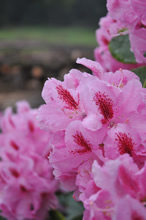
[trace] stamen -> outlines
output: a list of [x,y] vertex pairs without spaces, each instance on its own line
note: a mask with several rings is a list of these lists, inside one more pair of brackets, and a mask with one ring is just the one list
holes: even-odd
[[119,83],[118,87],[121,88],[124,86],[122,85],[123,79],[124,77],[123,72],[121,68],[119,70],[121,71],[122,75],[122,77]]

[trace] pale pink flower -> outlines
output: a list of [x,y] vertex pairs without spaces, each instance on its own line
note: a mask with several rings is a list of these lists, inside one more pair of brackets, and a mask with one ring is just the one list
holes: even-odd
[[[92,166],[92,162],[95,159],[102,161],[103,159],[102,152],[100,149],[99,145],[102,141],[104,136],[104,132],[100,131],[92,131],[87,129],[83,127],[82,123],[79,121],[73,121],[67,128],[65,134],[65,141],[64,145],[59,144],[54,146],[52,151],[50,155],[50,162],[51,162],[54,169],[54,173],[56,178],[59,179],[64,189],[71,190],[77,190],[78,180],[81,184],[81,178],[84,183],[86,178],[88,181],[88,176],[82,177],[84,176],[80,173],[83,172],[80,170],[84,170],[86,169],[89,173]],[[77,183],[76,181],[77,174],[79,174],[78,176]],[[91,160],[91,162],[86,162],[90,160]],[[96,151],[96,154],[93,152]],[[84,184],[83,187],[85,188]]]
[[[126,64],[118,61],[113,57],[112,56],[109,50],[109,43],[112,39],[114,37],[120,35],[127,34],[127,28],[124,23],[117,19],[112,18],[108,13],[106,17],[101,18],[99,24],[100,24],[100,28],[96,30],[96,38],[99,45],[94,51],[95,60],[97,61],[103,66],[106,71],[115,71],[121,68],[129,70],[137,67],[141,65],[139,64]],[[139,62],[142,63],[142,61]]]
[[119,24],[119,22],[128,30],[131,47],[131,49],[134,53],[137,62],[142,64],[146,63],[146,54],[145,56],[146,50],[145,44],[146,38],[146,30],[145,32],[146,26],[146,17],[145,13],[146,9],[146,5],[145,1],[139,0],[108,0],[107,3],[107,7],[110,15],[112,19],[115,19]]
[[146,220],[146,212],[145,207],[140,204],[140,202],[134,199],[127,195],[127,196],[123,197],[125,198],[120,199],[118,203],[117,204],[115,215],[113,219],[116,220],[124,220],[122,219],[131,220]]
[[[53,79],[49,79],[46,83],[43,90],[43,96],[46,104],[41,107],[38,113],[38,118],[42,127],[51,132],[50,142],[49,142],[53,149],[50,155],[50,160],[53,167],[55,176],[66,190],[75,190],[75,196],[78,200],[80,197],[80,192],[83,197],[86,190],[86,186],[83,184],[90,179],[90,175],[88,176],[90,172],[93,160],[96,159],[102,165],[107,159],[115,159],[121,155],[127,153],[134,158],[139,167],[143,166],[145,158],[145,146],[146,142],[145,137],[146,124],[145,123],[146,119],[145,108],[146,108],[144,91],[138,77],[130,71],[121,69],[115,72],[104,72],[102,66],[95,61],[91,61],[84,58],[82,59],[78,59],[77,62],[84,65],[92,70],[95,75],[91,75],[73,70],[68,74],[65,77],[63,82]],[[131,138],[132,147],[130,148],[126,147],[126,142],[121,143],[119,133],[122,135],[126,135],[127,139]],[[119,147],[120,143],[122,147]]]
[[141,21],[142,24],[145,25],[146,25],[146,12],[145,14],[146,10],[146,2],[142,0],[131,0],[131,3],[134,10],[138,16]]
[[136,14],[133,9],[132,2],[131,0],[107,0],[107,7],[109,15],[114,19],[115,19],[120,22],[122,22],[125,27],[126,27],[132,24],[133,26],[137,20],[138,19]]
[[139,64],[140,62],[142,63],[146,63],[146,42],[145,44],[146,40],[146,27],[144,27],[137,25],[137,27],[133,30],[131,31],[129,36],[131,44],[131,49],[134,53],[136,58],[136,60]]
[[139,68],[138,67],[143,65],[141,64],[126,64],[118,61],[113,57],[112,56],[110,52],[108,47],[102,46],[98,46],[100,47],[95,48],[94,53],[95,60],[101,64],[105,70],[106,71],[113,71],[113,72],[120,69],[124,69],[131,70],[135,68]]
[[146,179],[145,167],[139,170],[139,169],[133,161],[132,158],[127,155],[123,155],[116,160],[110,160],[106,162],[102,167],[95,161],[93,165],[92,174],[93,172],[93,178],[97,187],[96,189],[94,186],[94,191],[90,191],[90,195],[82,197],[85,209],[84,215],[84,219],[94,220],[99,218],[105,220],[118,220],[129,219],[127,220],[140,219],[145,220],[146,215],[145,204],[145,177]]
[[76,70],[71,70],[71,72],[64,77],[64,81],[62,82],[53,78],[52,79],[48,79],[45,84],[42,93],[43,99],[45,100],[46,104],[41,106],[40,110],[39,108],[38,118],[41,127],[47,130],[54,132],[62,130],[65,130],[68,125],[71,121],[78,120],[82,120],[89,114],[85,111],[88,111],[88,107],[84,103],[84,101],[80,95],[81,91],[81,82],[84,78],[88,78],[93,77],[89,74],[85,73],[81,73],[80,71]]
[[[121,156],[118,159],[114,160],[110,160],[105,163],[103,167],[102,167],[95,162],[94,163],[92,171],[93,173],[95,184],[102,189],[108,191],[111,195],[114,201],[117,201],[128,194],[129,195],[140,202],[141,202],[141,205],[145,205],[145,191],[146,189],[145,184],[146,172],[146,168],[145,164],[144,167],[139,169],[137,165],[129,155],[126,154]],[[107,183],[108,180],[108,185]]]
[[1,215],[6,217],[10,220],[15,220],[34,219],[36,220],[45,219],[50,209],[57,207],[57,201],[56,197],[54,193],[58,189],[58,185],[52,174],[52,168],[47,157],[50,153],[50,148],[48,144],[50,138],[49,134],[44,131],[41,131],[38,125],[36,118],[36,110],[31,110],[29,106],[26,102],[20,102],[17,106],[17,113],[13,115],[11,108],[8,108],[5,112],[1,120],[1,126],[2,132],[0,135],[1,154],[0,169],[0,191],[1,195],[0,200],[0,208],[2,212]]

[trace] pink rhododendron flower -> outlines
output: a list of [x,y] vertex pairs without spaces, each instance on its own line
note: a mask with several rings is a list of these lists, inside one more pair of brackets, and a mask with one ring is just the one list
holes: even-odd
[[128,27],[130,25],[134,25],[138,18],[137,17],[136,13],[134,12],[132,4],[133,4],[133,0],[107,0],[107,8],[110,16],[115,19],[119,22],[122,22],[125,27]]
[[95,159],[102,166],[108,159],[115,159],[124,154],[128,154],[132,157],[139,168],[143,167],[145,159],[145,155],[146,141],[145,137],[146,125],[146,119],[145,90],[143,89],[138,77],[130,71],[121,69],[115,72],[104,72],[102,66],[95,61],[91,61],[84,58],[76,61],[84,65],[92,70],[94,75],[90,75],[86,73],[82,73],[76,70],[72,70],[69,74],[65,75],[63,83],[53,79],[49,79],[45,84],[42,94],[46,103],[38,110],[38,120],[40,121],[41,127],[49,131],[54,138],[57,137],[55,142],[51,137],[50,142],[52,149],[49,158],[54,170],[54,175],[61,183],[65,190],[75,191],[74,196],[77,200],[82,200],[86,197],[84,192],[88,192],[87,186],[89,181],[93,183],[91,174],[92,163]]
[[[54,146],[53,151],[50,155],[50,161],[55,169],[54,173],[57,179],[59,179],[63,187],[68,190],[73,190],[77,189],[76,182],[76,177],[78,172],[81,172],[77,169],[85,162],[86,162],[91,159],[91,164],[87,166],[87,170],[91,169],[93,160],[95,159],[99,160],[99,161],[103,159],[102,153],[99,146],[97,145],[102,142],[103,138],[103,132],[98,131],[98,134],[96,131],[92,131],[85,129],[80,121],[73,121],[67,128],[65,134],[65,141],[64,145],[60,145]],[[84,181],[89,178],[86,175]],[[96,151],[96,155],[94,152],[94,147]]]
[[146,42],[145,44],[146,40],[146,26],[145,28],[141,27],[137,27],[137,28],[130,32],[129,38],[130,38],[131,45],[131,49],[134,53],[136,57],[137,62],[141,62],[146,63]]
[[132,8],[133,6],[134,10],[139,17],[139,19],[140,19],[142,24],[145,25],[146,25],[146,12],[145,14],[146,8],[146,2],[142,0],[133,0],[131,1],[132,5]]
[[76,62],[76,63],[81,64],[92,70],[94,75],[95,75],[100,79],[103,77],[104,71],[103,67],[97,62],[89,60],[90,59],[82,58],[80,59],[79,57]]
[[65,76],[64,82],[61,82],[53,78],[54,79],[48,79],[45,84],[42,93],[42,95],[47,105],[41,106],[40,111],[39,109],[38,120],[40,121],[41,127],[42,127],[53,132],[64,130],[71,121],[76,120],[82,120],[85,118],[86,114],[86,109],[88,112],[88,107],[84,104],[84,100],[81,100],[80,93],[79,88],[80,90],[80,84],[83,78],[88,78],[92,77],[92,76],[86,73],[81,73],[80,71],[76,70],[72,70],[69,74]]
[[122,220],[125,219],[129,220],[133,219],[144,220],[146,219],[146,214],[145,207],[142,206],[138,201],[134,199],[129,196],[126,196],[122,199],[120,199],[118,204],[117,204],[115,216],[114,218],[118,220]]
[[[100,19],[100,27],[101,28],[97,29],[96,34],[97,41],[99,45],[94,51],[95,60],[99,62],[104,68],[107,71],[115,71],[121,68],[129,70],[137,67],[141,65],[139,64],[128,64],[122,63],[113,58],[109,50],[109,46],[108,48],[109,43],[113,37],[123,34],[125,34],[127,33],[127,29],[125,25],[125,22],[124,24],[119,20],[118,19],[116,20],[109,16],[111,15],[107,14],[108,15]],[[141,63],[142,63],[142,61],[138,62]]]
[[11,108],[6,109],[5,113],[1,119],[1,126],[2,132],[0,135],[1,154],[0,169],[0,209],[2,212],[1,214],[10,220],[14,220],[35,219],[41,220],[45,219],[49,210],[57,206],[57,201],[56,197],[54,193],[58,189],[58,185],[52,174],[52,168],[47,158],[50,152],[50,148],[48,144],[50,138],[48,134],[40,129],[37,122],[36,118],[36,114],[37,110],[31,110],[29,106],[26,102],[20,102],[17,106],[17,113],[13,115]]
[[130,156],[126,155],[124,155],[115,160],[109,160],[103,165],[105,166],[100,166],[95,160],[92,171],[95,184],[97,188],[94,187],[94,191],[87,191],[91,192],[90,196],[86,197],[82,197],[85,209],[84,215],[83,219],[87,219],[94,220],[98,218],[105,220],[107,219],[111,220],[113,219],[117,220],[122,219],[145,219],[146,215],[145,204],[145,183],[144,179],[146,178],[145,173],[145,166],[141,169],[139,169]]
[[108,48],[108,47],[103,46],[103,47],[100,46],[98,47],[94,50],[94,56],[96,61],[98,62],[104,67],[105,71],[113,71],[113,72],[122,68],[123,69],[125,69],[130,70],[138,67],[142,65],[140,64],[128,64],[122,63],[118,61],[114,58],[112,56]]
[[145,45],[146,37],[146,17],[145,13],[146,9],[146,5],[145,1],[139,0],[112,0],[108,0],[107,2],[107,6],[109,14],[109,16],[117,22],[121,24],[128,30],[131,47],[131,49],[134,53],[137,62],[143,64],[141,63],[146,63],[146,55],[145,57],[146,49]]

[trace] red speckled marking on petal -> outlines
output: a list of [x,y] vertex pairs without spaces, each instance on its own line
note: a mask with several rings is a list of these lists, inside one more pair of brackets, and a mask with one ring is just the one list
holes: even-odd
[[139,190],[139,186],[137,182],[138,181],[131,177],[130,175],[124,166],[121,166],[119,169],[119,176],[121,180],[121,181],[124,185],[135,193],[137,193]]
[[131,157],[133,151],[134,145],[134,144],[131,137],[130,138],[127,134],[120,132],[118,133],[116,133],[116,138],[114,139],[118,142],[118,146],[120,154],[128,153]]
[[28,125],[30,132],[34,132],[35,128],[34,129],[34,125],[32,121],[28,121]]
[[12,175],[16,178],[18,178],[20,176],[17,170],[12,168],[11,167],[10,171]]
[[67,108],[69,108],[71,110],[77,110],[79,106],[78,105],[78,104],[74,99],[68,90],[65,89],[60,85],[56,87],[57,89],[58,94],[61,100],[62,100],[67,104]]
[[15,125],[10,115],[8,119],[9,121],[9,122],[14,129],[15,127]]
[[84,138],[81,132],[77,132],[75,133],[77,134],[73,135],[74,141],[76,144],[82,147],[82,149],[78,149],[75,151],[72,152],[74,153],[81,153],[90,152],[91,150],[91,146],[92,146],[89,142],[89,141]]
[[12,140],[10,143],[10,145],[14,148],[12,149],[19,150],[19,146]]
[[135,212],[133,212],[131,218],[132,216],[131,220],[145,220],[142,216],[138,216],[140,215]]
[[96,105],[97,105],[100,112],[103,115],[104,119],[102,121],[103,124],[108,123],[106,122],[113,118],[114,113],[113,110],[113,102],[105,93],[101,93],[100,91],[96,93],[93,99],[94,100]]
[[25,186],[21,185],[20,186],[20,190],[23,192],[27,192],[27,190]]

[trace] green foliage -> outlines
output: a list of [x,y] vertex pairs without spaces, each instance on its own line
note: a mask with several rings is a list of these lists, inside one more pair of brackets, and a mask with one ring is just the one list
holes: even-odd
[[60,202],[63,206],[64,207],[64,211],[65,219],[68,220],[82,220],[82,217],[84,209],[82,205],[82,203],[78,202],[73,199],[73,197],[72,193],[69,193],[65,194],[60,194],[59,197]]
[[121,35],[113,38],[112,39],[109,44],[109,49],[113,57],[120,62],[130,64],[130,63],[132,64],[136,63],[136,61],[134,55],[130,50],[130,45],[129,36],[127,35]]
[[83,218],[83,216],[81,215],[79,216],[78,216],[72,219],[73,220],[82,220]]
[[0,216],[0,220],[6,220],[4,217]]
[[138,75],[142,84],[143,84],[143,87],[146,88],[146,66],[141,67],[137,68],[136,68],[132,70],[132,71]]

